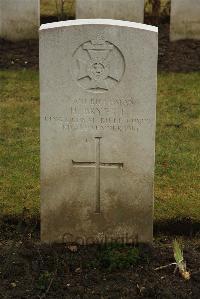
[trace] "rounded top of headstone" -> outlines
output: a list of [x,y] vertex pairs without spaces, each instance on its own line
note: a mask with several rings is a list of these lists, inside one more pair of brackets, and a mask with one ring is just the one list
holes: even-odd
[[116,26],[133,28],[138,29],[145,30],[157,33],[158,31],[158,27],[153,26],[140,23],[133,22],[127,21],[118,20],[108,19],[76,19],[78,20],[73,20],[56,22],[44,24],[43,23],[40,27],[40,31],[43,30],[52,29],[56,28],[73,26],[86,25],[107,25]]

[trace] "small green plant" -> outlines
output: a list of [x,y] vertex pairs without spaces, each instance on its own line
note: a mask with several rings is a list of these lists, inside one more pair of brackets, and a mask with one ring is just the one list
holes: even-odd
[[175,239],[173,242],[173,250],[175,262],[171,263],[167,265],[156,268],[155,270],[160,270],[166,268],[170,266],[175,265],[175,267],[174,274],[178,268],[181,277],[184,278],[185,280],[189,280],[191,276],[190,272],[187,271],[186,266],[186,262],[184,260],[182,247],[180,242],[179,242]]
[[57,14],[58,20],[59,21],[63,20],[65,16],[64,8],[65,0],[55,0]]
[[42,291],[46,290],[51,280],[52,276],[52,274],[47,271],[44,271],[44,272],[40,274],[37,284],[37,288]]
[[116,269],[120,269],[127,268],[131,266],[135,265],[139,262],[140,258],[140,254],[139,249],[135,247],[133,248],[128,247],[124,246],[122,247],[118,246],[118,247],[113,246],[111,247],[106,249],[101,252],[100,257],[99,263],[102,267],[106,268],[111,271]]
[[187,271],[186,266],[186,262],[184,260],[182,247],[180,243],[175,239],[173,243],[173,248],[174,256],[176,263],[176,267],[175,271],[178,267],[180,275],[185,279],[188,280],[190,279],[190,272]]
[[183,251],[180,244],[179,243],[176,239],[175,239],[173,243],[173,247],[174,257],[177,264],[179,264],[183,262]]

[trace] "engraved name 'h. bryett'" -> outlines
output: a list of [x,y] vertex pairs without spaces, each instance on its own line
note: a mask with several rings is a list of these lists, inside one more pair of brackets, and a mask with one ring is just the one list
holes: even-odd
[[79,162],[72,160],[72,163],[74,167],[93,167],[95,168],[96,176],[96,204],[95,213],[99,213],[101,212],[100,203],[100,169],[103,168],[116,168],[118,169],[123,168],[124,164],[122,163],[107,163],[101,162],[100,155],[100,141],[102,137],[95,137],[96,145],[96,162]]

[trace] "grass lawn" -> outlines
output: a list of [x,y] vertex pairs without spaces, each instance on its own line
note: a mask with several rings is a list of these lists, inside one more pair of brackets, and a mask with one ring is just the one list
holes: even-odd
[[38,73],[34,71],[2,71],[0,74],[0,95],[1,93],[0,121],[1,135],[0,133],[1,171],[0,179],[1,187],[0,215],[11,214],[18,214],[22,211],[23,207],[29,208],[33,214],[38,213],[39,209],[39,94]]
[[[166,220],[189,217],[196,221],[200,222],[200,212],[199,183],[200,179],[198,175],[200,165],[199,146],[199,139],[200,135],[199,124],[200,77],[200,73],[176,74],[169,74],[164,73],[159,74],[158,85],[157,123],[155,189],[155,220]],[[29,70],[21,70],[17,71],[0,71],[1,114],[0,121],[1,132],[0,136],[1,166],[1,173],[0,177],[1,191],[0,214],[14,216],[20,214],[25,206],[29,210],[33,216],[39,216],[39,99],[39,93],[38,72]]]

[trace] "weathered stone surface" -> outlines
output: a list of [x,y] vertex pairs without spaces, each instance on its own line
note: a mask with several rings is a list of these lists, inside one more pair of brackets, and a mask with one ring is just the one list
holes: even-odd
[[179,40],[184,39],[200,39],[200,0],[171,0],[171,18],[170,33],[170,37],[171,41]]
[[15,41],[27,39],[34,39],[38,38],[39,20],[40,16],[39,7],[39,0],[0,0],[0,38],[9,39],[7,40]]
[[110,19],[124,20],[138,22],[143,23],[144,17],[144,0],[76,0],[76,19],[89,19],[93,18],[93,19],[97,18]]
[[157,57],[157,28],[137,23],[109,20],[76,20],[42,25],[40,31],[40,70],[41,114],[41,239],[47,242],[69,240],[78,242],[82,244],[90,243],[107,242],[113,238],[129,243],[137,240],[141,242],[151,242],[153,226],[153,189],[156,95]]

